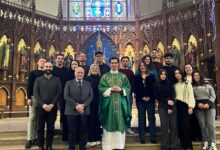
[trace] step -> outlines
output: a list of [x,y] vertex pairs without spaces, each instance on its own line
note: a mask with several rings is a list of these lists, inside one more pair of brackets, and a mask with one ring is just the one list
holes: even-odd
[[[13,136],[9,137],[5,136],[4,138],[4,136],[0,136],[0,146],[6,146],[11,144],[12,143],[16,145],[23,145],[25,144],[27,140],[26,139],[26,135],[16,135],[18,136]],[[133,134],[135,135],[127,135],[126,138],[126,143],[128,144],[135,143],[139,143],[139,139],[138,134]],[[61,141],[61,136],[55,136],[54,139],[54,143],[57,144],[63,144],[62,139]],[[216,132],[216,139],[219,140],[220,140],[220,131]],[[149,134],[146,134],[146,142],[149,142],[150,141]],[[158,133],[157,136],[157,140],[160,141],[160,133]]]
[[[145,144],[134,143],[130,144],[126,144],[125,146],[125,150],[144,150],[148,149],[153,150],[160,150],[160,144]],[[10,146],[0,146],[0,149],[3,150],[24,150],[24,145],[16,145],[14,144]],[[60,145],[54,144],[53,146],[53,150],[66,150],[68,146],[65,144],[58,144]],[[195,142],[194,144],[193,142],[193,146],[194,150],[201,150],[202,143]],[[87,148],[89,150],[101,150],[101,145],[97,146],[95,146]],[[220,141],[217,141],[217,148],[220,149]],[[30,149],[32,150],[37,150],[38,148],[39,147],[35,146]]]

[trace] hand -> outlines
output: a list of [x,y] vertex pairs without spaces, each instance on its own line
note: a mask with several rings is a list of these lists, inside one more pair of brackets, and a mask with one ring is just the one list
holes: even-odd
[[143,97],[142,99],[145,101],[149,101],[151,99],[148,97]]
[[76,106],[76,110],[81,114],[85,113],[84,112],[84,105],[82,104],[77,104]]
[[173,110],[172,109],[168,109],[168,114],[172,114]]
[[32,99],[28,99],[27,101],[27,105],[30,106],[32,106]]
[[112,88],[112,91],[120,93],[122,90],[119,86],[114,85]]
[[174,106],[174,101],[170,100],[168,100],[168,104],[172,106],[173,104]]
[[198,105],[199,110],[200,109],[204,109],[204,104],[200,103]]
[[209,104],[205,104],[203,108],[205,109],[209,109],[210,105],[209,107]]
[[190,106],[188,109],[188,113],[189,115],[193,114],[193,110]]
[[47,104],[43,104],[42,107],[45,111],[48,111],[48,105]]
[[54,104],[49,104],[48,107],[48,112],[50,112],[54,106]]

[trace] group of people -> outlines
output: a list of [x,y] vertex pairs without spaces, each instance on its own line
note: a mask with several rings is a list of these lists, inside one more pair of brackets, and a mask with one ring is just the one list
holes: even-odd
[[202,136],[203,145],[202,150],[210,149],[216,150],[215,137],[215,93],[213,87],[205,82],[201,73],[193,69],[190,64],[186,64],[183,71],[173,64],[173,56],[170,52],[164,55],[165,64],[164,65],[157,60],[157,50],[153,49],[150,54],[143,57],[135,73],[129,69],[129,57],[123,56],[120,60],[116,57],[109,58],[109,66],[104,63],[103,53],[100,51],[95,52],[95,63],[90,66],[86,64],[86,57],[85,53],[80,53],[79,60],[72,60],[69,68],[64,67],[64,58],[61,54],[56,56],[56,65],[53,67],[51,63],[42,58],[38,62],[38,69],[30,72],[27,86],[29,113],[27,140],[26,148],[30,148],[33,145],[38,145],[40,150],[44,149],[44,138],[45,122],[47,126],[46,139],[46,149],[51,150],[54,133],[54,127],[58,109],[59,107],[61,119],[62,141],[68,141],[68,150],[74,150],[78,142],[80,150],[85,150],[87,146],[102,144],[102,150],[124,149],[126,137],[126,133],[134,133],[131,129],[131,114],[133,97],[135,99],[138,112],[138,130],[140,143],[145,145],[146,121],[146,116],[148,117],[150,137],[150,142],[154,144],[157,143],[155,116],[155,105],[157,99],[158,105],[158,112],[160,117],[161,127],[161,149],[165,150],[178,149],[178,138],[180,142],[181,149],[186,150],[193,149],[192,144],[192,140],[199,138],[199,132]]

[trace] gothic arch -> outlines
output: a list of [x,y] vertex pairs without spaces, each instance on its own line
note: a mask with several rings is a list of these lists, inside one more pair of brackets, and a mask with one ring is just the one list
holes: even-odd
[[2,86],[0,88],[0,98],[1,96],[0,102],[0,106],[7,106],[8,105],[8,101],[10,98],[10,93],[8,89],[6,88],[8,87]]
[[22,87],[19,87],[16,91],[16,106],[25,106],[26,104],[27,94],[26,90]]

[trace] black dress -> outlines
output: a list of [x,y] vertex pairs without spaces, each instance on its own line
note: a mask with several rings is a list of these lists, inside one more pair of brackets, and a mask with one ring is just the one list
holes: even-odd
[[85,80],[89,81],[91,84],[93,91],[94,97],[90,105],[90,115],[88,117],[88,142],[93,142],[102,140],[101,139],[101,132],[100,123],[98,115],[99,107],[99,93],[98,89],[100,78],[99,76],[94,76],[92,75],[87,77],[86,76]]

